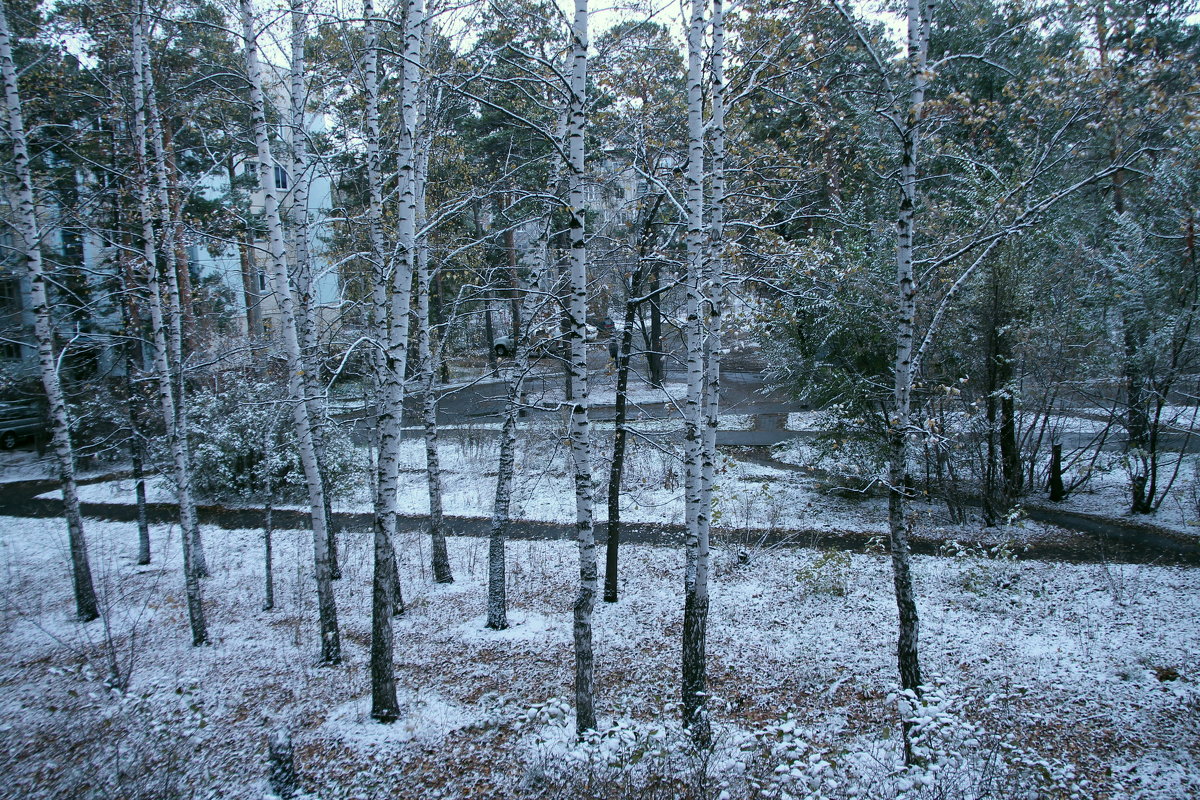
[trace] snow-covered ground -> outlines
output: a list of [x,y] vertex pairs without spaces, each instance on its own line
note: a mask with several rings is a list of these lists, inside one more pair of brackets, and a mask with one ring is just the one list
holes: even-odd
[[[887,510],[881,500],[864,497],[852,502],[827,495],[813,480],[790,470],[723,455],[718,468],[714,499],[717,525],[733,529],[792,528],[810,530],[868,530],[882,532]],[[633,438],[629,447],[623,483],[622,519],[629,522],[676,523],[683,520],[683,473],[677,455],[653,442],[667,442],[675,426],[669,421],[651,420],[634,426],[648,437],[648,442]],[[515,518],[558,523],[574,517],[574,488],[565,447],[554,425],[544,424],[523,429],[519,446],[511,512]],[[449,514],[486,517],[492,513],[498,446],[496,437],[476,426],[462,436],[444,436],[439,452],[444,478],[444,506]],[[404,514],[428,513],[424,441],[414,438],[401,442],[401,468],[398,504]],[[80,486],[80,498],[86,502],[133,504],[134,482],[126,479]],[[333,502],[337,511],[371,512],[371,492],[364,483]],[[168,481],[160,479],[148,483],[150,502],[174,502],[174,489]],[[607,461],[600,461],[596,474],[600,500],[596,507],[598,522],[608,518],[603,489],[607,484]],[[58,489],[41,496],[60,497]]]
[[[177,527],[154,527],[154,564],[135,567],[136,533],[133,525],[88,521],[87,532],[106,619],[83,625],[73,622],[63,521],[0,519],[0,762],[3,798],[261,797],[267,733],[280,725],[294,732],[298,766],[307,790],[322,798],[445,797],[1007,797],[1186,798],[1199,793],[1200,570],[1149,566],[1069,565],[975,557],[915,559],[925,674],[936,687],[922,708],[910,709],[924,766],[902,770],[893,656],[896,621],[886,557],[795,550],[753,552],[747,564],[717,548],[708,644],[715,740],[712,752],[690,752],[677,726],[683,553],[669,548],[625,547],[619,604],[598,604],[595,640],[601,733],[587,744],[574,744],[571,714],[571,616],[577,552],[569,542],[519,542],[508,547],[512,629],[485,631],[486,540],[451,538],[455,585],[432,585],[423,536],[406,534],[400,547],[408,611],[396,626],[396,656],[403,719],[388,728],[370,721],[368,676],[370,541],[350,535],[341,542],[344,577],[336,587],[346,661],[338,667],[319,667],[310,533],[276,533],[276,611],[262,612],[261,532],[204,530],[212,577],[203,584],[213,645],[191,648],[183,599]],[[121,694],[105,685],[113,664],[129,687]]]
[[[805,469],[810,464],[828,464],[809,441],[791,441],[776,447],[766,460],[761,452],[727,451],[720,456],[714,493],[714,523],[729,532],[775,530],[883,535],[886,530],[886,501],[878,492],[843,490],[832,493],[830,477]],[[650,419],[632,423],[641,436],[631,437],[623,482],[622,520],[637,523],[671,524],[683,522],[683,472],[673,447],[678,445],[679,424],[671,420]],[[1107,454],[1095,464],[1090,480],[1056,508],[1140,524],[1152,524],[1187,536],[1200,537],[1200,476],[1196,456],[1188,456],[1166,500],[1154,516],[1129,515],[1128,478],[1117,454]],[[574,489],[567,450],[553,419],[522,422],[512,503],[513,518],[556,523],[574,518]],[[445,430],[440,446],[445,510],[451,515],[490,518],[496,481],[497,436],[491,425],[476,423]],[[979,542],[1006,539],[1013,543],[1061,538],[1059,532],[1028,520],[996,529],[949,524],[943,504],[914,504],[917,537]],[[428,513],[424,443],[419,437],[402,440],[398,503],[402,513],[417,515]],[[134,482],[119,479],[79,486],[84,502],[133,504]],[[370,513],[373,499],[365,482],[334,498],[335,511]],[[51,476],[49,464],[31,461],[32,454],[15,454],[10,474],[26,478]],[[596,463],[597,522],[606,521],[607,456],[601,451]],[[174,502],[174,489],[169,481],[159,478],[147,482],[150,502]],[[838,467],[847,473],[862,465],[856,485],[868,485],[872,468],[856,462]],[[735,417],[721,422],[727,428],[750,419]],[[360,475],[367,476],[367,454],[362,450]],[[1036,493],[1028,501],[1052,506]],[[41,497],[60,497],[58,489]],[[811,418],[793,421],[812,425]]]

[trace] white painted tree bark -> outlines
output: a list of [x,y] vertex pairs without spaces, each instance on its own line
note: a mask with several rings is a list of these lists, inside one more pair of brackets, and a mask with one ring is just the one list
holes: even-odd
[[577,539],[579,559],[579,590],[574,605],[574,625],[576,725],[578,735],[596,727],[594,688],[594,657],[592,620],[598,587],[598,570],[593,524],[593,479],[591,457],[586,330],[587,292],[587,253],[585,235],[585,131],[587,107],[587,74],[589,35],[589,17],[588,0],[575,0],[573,20],[567,132],[570,268],[568,284],[568,340],[570,344],[570,448],[574,469]]
[[698,742],[707,743],[710,735],[705,703],[707,696],[706,663],[706,629],[709,603],[708,586],[708,538],[710,507],[706,502],[703,488],[704,424],[705,418],[704,385],[703,297],[706,272],[704,217],[703,37],[705,25],[705,0],[693,0],[687,37],[688,51],[687,91],[688,95],[688,158],[685,178],[687,219],[686,246],[687,257],[686,296],[686,361],[687,389],[685,405],[685,529],[686,541],[683,632],[682,641],[682,688],[683,722]]
[[266,110],[254,17],[250,0],[241,0],[241,13],[253,130],[256,144],[260,185],[264,198],[264,214],[268,231],[272,287],[279,308],[281,333],[288,363],[289,398],[293,405],[293,424],[308,492],[312,520],[314,556],[322,648],[321,660],[328,665],[341,661],[340,637],[332,581],[325,516],[324,489],[316,455],[303,378],[304,361],[296,323],[294,299],[290,288],[283,227],[275,178],[275,163],[271,150],[266,119]]
[[91,621],[100,615],[91,573],[76,484],[74,454],[70,433],[70,421],[59,377],[53,345],[53,332],[41,245],[42,234],[38,224],[31,166],[10,32],[4,8],[0,5],[0,66],[3,76],[8,127],[13,153],[13,164],[17,180],[15,190],[17,230],[29,280],[31,305],[35,318],[35,333],[42,384],[47,396],[53,434],[52,445],[62,486],[72,572],[73,590],[77,616],[80,621]]
[[144,8],[139,0],[135,0],[133,12],[132,49],[134,104],[134,137],[138,165],[137,192],[143,239],[143,254],[146,270],[152,341],[159,402],[171,448],[173,473],[180,514],[185,584],[189,620],[194,647],[208,642],[200,579],[201,572],[195,553],[198,525],[190,484],[190,457],[186,433],[181,431],[174,390],[167,319],[163,304],[164,289],[162,285],[154,225],[154,203],[151,191],[146,99],[154,87],[147,69],[148,63]]

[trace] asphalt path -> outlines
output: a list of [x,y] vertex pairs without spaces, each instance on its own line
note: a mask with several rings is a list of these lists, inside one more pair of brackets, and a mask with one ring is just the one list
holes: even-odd
[[[1024,505],[1030,518],[1079,533],[1072,541],[1039,542],[1022,552],[1019,557],[1076,562],[1174,563],[1200,566],[1200,543],[1147,521],[1105,518],[1065,510],[1034,501]],[[721,405],[723,413],[749,415],[755,419],[752,429],[718,431],[718,445],[759,449],[757,459],[776,463],[765,448],[789,439],[815,437],[812,431],[791,431],[786,428],[787,413],[805,410],[783,392],[766,389],[763,371],[749,357],[722,374]],[[454,427],[499,420],[505,404],[506,381],[493,378],[453,387],[439,401],[440,436],[494,434],[487,428],[465,430]],[[876,539],[875,535],[851,530],[715,529],[713,542],[747,548],[794,546],[864,550]],[[0,484],[0,515],[27,517],[61,517],[62,501],[37,499],[37,495],[57,488],[57,482],[41,480]],[[227,529],[256,528],[263,526],[262,509],[206,505],[198,509],[202,522]],[[666,545],[682,544],[685,533],[682,525],[635,523],[621,523],[621,542]],[[507,532],[513,539],[569,539],[575,536],[574,526],[515,519]],[[131,505],[83,503],[84,515],[110,521],[136,521],[135,508]],[[527,395],[535,399],[563,386],[562,372],[551,368],[534,374],[527,379]],[[447,530],[457,535],[488,536],[490,519],[447,516]],[[334,526],[350,535],[368,534],[372,528],[370,513],[335,513]],[[354,439],[362,443],[370,439],[370,412],[360,411],[342,416]],[[310,527],[309,513],[278,508],[273,512],[276,528]],[[678,410],[666,403],[639,404],[641,418],[678,418]],[[152,521],[165,522],[179,518],[175,504],[150,504],[147,509]],[[600,351],[590,354],[592,373],[611,382],[606,354]],[[936,554],[943,543],[917,538],[912,541],[915,553]],[[416,531],[428,525],[426,517],[405,515],[399,520],[402,528]],[[611,404],[592,407],[592,418],[599,421],[614,418]],[[406,425],[419,419],[419,407],[406,407]],[[667,383],[682,383],[684,374],[668,371]],[[607,525],[596,525],[597,540],[607,539]],[[559,412],[530,410],[529,416],[553,415]],[[405,435],[421,436],[419,429],[409,428]]]
[[[1017,558],[1083,563],[1146,563],[1200,566],[1200,543],[1149,523],[1107,519],[1035,505],[1026,507],[1030,516],[1077,532],[1077,536],[1033,543],[1018,553]],[[718,528],[713,530],[713,545],[743,549],[749,554],[765,548],[800,547],[864,552],[876,545],[878,535],[857,530]],[[51,518],[63,516],[62,501],[36,497],[59,487],[57,481],[39,480],[0,484],[0,516]],[[683,544],[685,532],[681,524],[622,523],[619,536],[622,543],[676,546]],[[264,526],[263,509],[202,505],[197,510],[202,523],[225,529],[255,529]],[[507,532],[509,539],[574,540],[575,526],[514,519]],[[82,503],[82,512],[86,517],[115,522],[136,522],[136,506],[121,504]],[[491,533],[489,518],[445,516],[446,531],[451,535],[486,537]],[[370,536],[372,528],[371,513],[334,513],[334,528],[345,536]],[[312,527],[309,513],[290,509],[274,509],[272,522],[277,529],[302,529]],[[146,509],[152,522],[165,523],[179,520],[176,504],[151,502]],[[944,542],[916,536],[912,540],[913,552],[936,556]],[[399,529],[422,532],[429,522],[424,515],[400,515]],[[594,533],[601,546],[608,540],[607,523],[597,523]],[[86,481],[97,482],[125,476],[109,475]]]

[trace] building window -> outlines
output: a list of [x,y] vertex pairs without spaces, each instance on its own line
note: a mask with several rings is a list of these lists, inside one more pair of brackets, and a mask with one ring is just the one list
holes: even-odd
[[11,314],[20,311],[22,307],[19,279],[11,278],[0,279],[0,314]]
[[286,171],[280,165],[276,164],[274,167],[274,172],[276,188],[280,190],[286,190],[288,187],[288,176]]
[[22,357],[22,347],[20,343],[6,340],[0,340],[0,360],[20,360]]

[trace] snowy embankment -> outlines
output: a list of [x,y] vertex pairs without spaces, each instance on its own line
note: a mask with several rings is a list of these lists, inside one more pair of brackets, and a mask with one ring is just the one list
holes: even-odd
[[[400,547],[408,610],[396,629],[402,720],[389,728],[370,722],[368,685],[370,545],[366,537],[346,537],[337,592],[347,662],[319,669],[310,533],[276,533],[276,611],[263,613],[260,532],[205,529],[211,576],[204,584],[213,645],[189,647],[176,527],[154,527],[154,565],[134,567],[134,526],[90,521],[87,529],[107,622],[73,623],[64,528],[60,520],[0,520],[0,723],[5,797],[260,797],[267,735],[277,725],[294,731],[299,770],[308,790],[322,798],[395,797],[692,797],[703,773],[709,797],[1012,797],[1183,798],[1200,791],[1197,753],[1200,658],[1200,570],[1146,566],[1065,565],[973,557],[916,559],[925,670],[941,686],[914,712],[924,766],[902,771],[893,684],[895,616],[886,557],[805,551],[757,552],[744,565],[731,553],[717,550],[709,644],[716,742],[712,753],[690,754],[675,723],[683,553],[666,548],[626,547],[620,604],[601,604],[595,615],[601,733],[590,743],[575,745],[569,707],[571,605],[577,565],[573,544],[518,542],[508,547],[512,629],[484,631],[486,541],[451,538],[454,586],[431,584],[424,538],[409,533]],[[120,694],[104,684],[113,666],[129,688]]]

